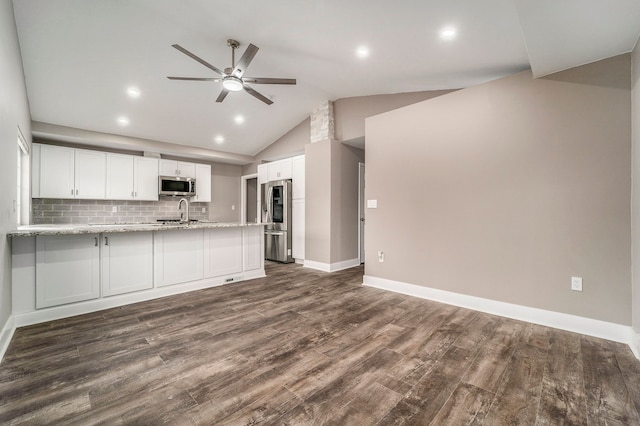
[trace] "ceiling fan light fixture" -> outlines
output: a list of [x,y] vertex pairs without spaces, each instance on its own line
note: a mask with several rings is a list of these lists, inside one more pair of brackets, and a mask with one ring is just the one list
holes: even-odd
[[225,89],[229,91],[238,91],[242,90],[243,86],[241,79],[235,76],[228,76],[223,79],[223,80],[222,84]]

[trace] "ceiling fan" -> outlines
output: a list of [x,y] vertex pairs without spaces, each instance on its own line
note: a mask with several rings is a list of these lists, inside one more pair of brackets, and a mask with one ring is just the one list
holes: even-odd
[[238,91],[243,90],[270,106],[274,102],[268,98],[247,85],[247,83],[260,84],[278,84],[295,85],[297,79],[244,77],[244,72],[251,62],[259,49],[256,45],[250,44],[245,51],[236,65],[235,62],[235,50],[239,47],[240,43],[233,39],[228,39],[227,44],[232,50],[232,56],[231,67],[226,68],[222,71],[184,48],[177,44],[171,46],[217,73],[221,77],[213,78],[179,77],[167,77],[168,79],[175,80],[206,81],[222,82],[223,88],[215,102],[222,102],[230,91]]

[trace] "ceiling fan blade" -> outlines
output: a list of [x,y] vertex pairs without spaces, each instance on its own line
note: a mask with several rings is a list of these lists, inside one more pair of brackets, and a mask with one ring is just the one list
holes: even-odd
[[246,69],[249,65],[253,59],[259,49],[258,47],[250,43],[249,45],[236,65],[232,73],[234,75],[240,78],[244,73]]
[[179,80],[198,81],[211,81],[218,82],[223,80],[220,78],[203,78],[183,77],[178,77],[168,76],[167,78],[171,80]]
[[177,44],[175,44],[171,46],[188,56],[215,72],[223,76],[225,75],[224,72],[195,55]]
[[296,79],[280,78],[263,78],[245,77],[241,79],[246,83],[261,84],[277,84],[296,85]]
[[229,92],[228,90],[223,88],[218,97],[216,100],[216,102],[222,102],[226,97]]
[[244,88],[246,92],[260,100],[268,105],[270,105],[274,102],[269,99],[252,88],[244,84]]

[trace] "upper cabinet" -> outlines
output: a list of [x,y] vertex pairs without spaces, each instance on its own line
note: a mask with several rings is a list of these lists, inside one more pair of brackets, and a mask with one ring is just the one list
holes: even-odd
[[106,195],[106,154],[102,152],[47,145],[41,145],[39,149],[39,165],[34,165],[39,171],[39,190],[33,192],[42,198],[67,198],[90,199],[104,199]]
[[160,162],[160,175],[165,176],[175,176],[196,178],[196,169],[194,163],[178,161],[173,160],[161,159]]
[[149,157],[142,157],[120,154],[107,153],[107,183],[106,198],[114,200],[142,200],[153,201],[158,200],[158,159]]
[[293,177],[292,186],[292,199],[305,199],[305,156],[303,155],[292,158]]
[[267,164],[268,168],[268,180],[271,181],[281,180],[288,179],[292,179],[292,165],[291,158],[287,158],[289,159],[280,160],[272,162]]
[[211,202],[211,166],[207,164],[195,164],[196,186],[196,196],[192,198],[192,201],[197,202]]

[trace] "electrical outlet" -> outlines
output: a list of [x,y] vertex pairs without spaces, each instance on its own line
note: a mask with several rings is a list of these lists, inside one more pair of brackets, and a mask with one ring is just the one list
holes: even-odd
[[118,207],[116,206],[112,206],[112,213],[117,213],[118,209]]
[[580,277],[572,277],[571,280],[571,290],[576,291],[582,291],[582,278]]
[[234,212],[235,209],[235,205],[232,205],[231,208]]
[[378,251],[378,261],[382,263],[383,261],[384,263],[384,252],[382,251]]
[[202,207],[202,213],[206,213],[206,207]]

